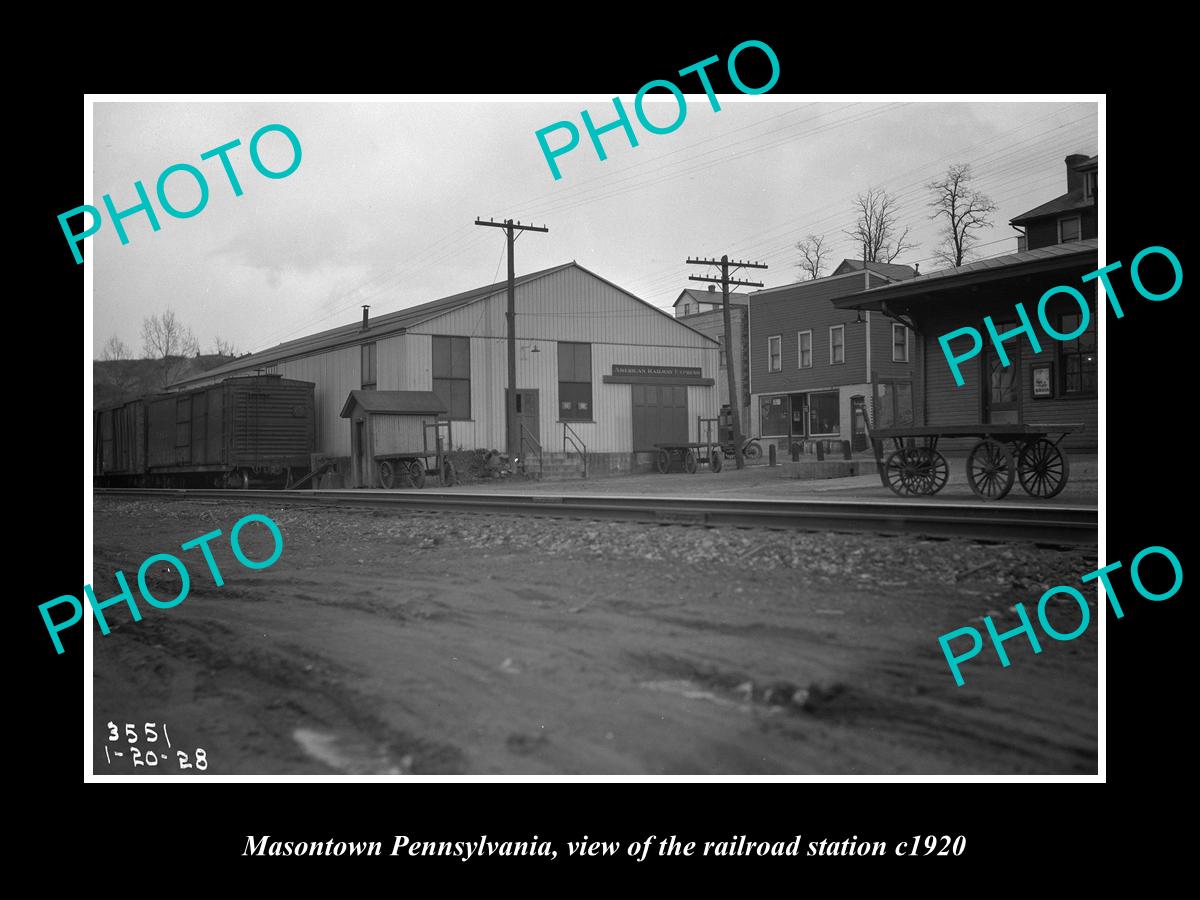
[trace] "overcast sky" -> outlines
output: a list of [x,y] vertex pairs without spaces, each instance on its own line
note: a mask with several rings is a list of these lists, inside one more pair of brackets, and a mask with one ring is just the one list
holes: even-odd
[[[244,353],[359,319],[364,302],[378,315],[503,279],[503,231],[473,226],[475,216],[519,219],[549,226],[549,234],[527,233],[515,244],[518,275],[573,260],[657,306],[669,308],[692,274],[709,274],[683,262],[689,255],[752,258],[771,267],[753,275],[770,287],[799,280],[795,242],[810,232],[827,234],[837,260],[861,253],[842,232],[854,223],[853,197],[871,185],[894,192],[919,247],[896,260],[933,270],[938,226],[928,219],[926,183],[956,162],[971,163],[978,186],[997,202],[996,227],[981,235],[980,257],[1016,250],[1009,219],[1066,191],[1064,156],[1098,153],[1095,103],[811,103],[799,98],[722,96],[716,113],[703,94],[689,97],[686,120],[670,135],[650,135],[633,119],[640,145],[631,149],[620,129],[602,136],[609,158],[599,161],[584,131],[579,147],[558,159],[563,178],[554,181],[533,133],[563,118],[580,124],[579,110],[587,108],[598,126],[613,119],[611,100],[592,98],[533,102],[339,103],[96,103],[94,124],[94,206],[109,192],[118,211],[137,203],[133,182],[140,179],[152,197],[159,172],[174,163],[189,162],[206,174],[210,189],[208,207],[191,219],[173,219],[157,208],[162,230],[154,233],[142,213],[124,220],[131,243],[121,246],[110,221],[86,245],[95,263],[95,351],[114,333],[140,356],[142,317],[172,307],[209,353],[218,335]],[[260,176],[250,162],[247,144],[259,126],[282,122],[298,135],[304,158],[295,173],[277,181]],[[245,194],[235,198],[217,159],[201,162],[199,154],[236,138],[243,144],[230,155]],[[285,137],[272,133],[260,144],[266,165],[279,170],[291,159]],[[186,175],[172,175],[167,196],[181,209],[192,207],[199,194]],[[669,123],[676,106],[669,98],[663,107],[648,105],[652,121]]]

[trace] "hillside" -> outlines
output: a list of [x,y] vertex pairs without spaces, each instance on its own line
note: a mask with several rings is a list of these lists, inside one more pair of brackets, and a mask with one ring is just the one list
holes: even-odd
[[[161,360],[138,359],[134,360],[93,361],[93,409],[123,402],[148,394],[157,393],[163,390]],[[175,376],[175,380],[203,373],[229,362],[235,357],[209,354],[187,359]]]

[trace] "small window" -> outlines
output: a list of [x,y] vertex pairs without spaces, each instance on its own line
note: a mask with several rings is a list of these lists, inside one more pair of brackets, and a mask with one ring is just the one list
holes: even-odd
[[812,353],[812,330],[798,332],[798,368],[811,368],[813,364]]
[[1098,194],[1098,173],[1095,169],[1086,173],[1085,188],[1085,197],[1095,199]]
[[1079,217],[1071,217],[1059,219],[1059,243],[1063,243],[1077,241],[1081,240],[1081,221]]
[[907,326],[900,324],[893,324],[893,362],[909,362],[909,354],[908,331]]
[[829,360],[831,365],[836,364],[842,364],[845,362],[844,349],[844,325],[838,325],[836,326],[831,326],[829,332]]
[[777,335],[768,337],[768,372],[778,372],[782,370],[781,349],[781,335]]
[[377,385],[376,366],[376,342],[361,345],[361,387],[365,390],[375,390]]
[[593,420],[592,393],[592,371],[591,344],[559,341],[557,345],[559,376],[558,384],[560,409],[559,418],[563,420],[567,419],[589,421]]

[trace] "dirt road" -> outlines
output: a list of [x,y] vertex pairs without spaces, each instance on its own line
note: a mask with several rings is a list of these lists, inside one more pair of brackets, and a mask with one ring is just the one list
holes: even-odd
[[[111,635],[95,634],[95,770],[97,774],[179,774],[176,762],[134,768],[128,755],[113,759],[106,724],[166,722],[174,749],[204,748],[209,774],[642,773],[1095,773],[1097,761],[1096,624],[1069,644],[1046,640],[1039,656],[1019,639],[1007,642],[1013,665],[1002,669],[990,649],[964,665],[965,687],[955,687],[936,637],[991,611],[1013,628],[1012,603],[1035,604],[1042,591],[1095,569],[1095,552],[949,541],[527,519],[98,497],[95,502],[95,574],[101,600],[118,592],[111,572],[121,568],[134,584],[140,561],[218,527],[225,533],[246,512],[266,513],[279,524],[286,546],[275,566],[255,573],[237,564],[224,536],[212,545],[226,585],[215,588],[197,551],[186,553],[193,591],[180,606],[165,611],[144,606],[140,623],[113,607]],[[177,594],[178,577],[159,564],[148,580],[166,598]],[[269,536],[247,528],[244,545],[251,559],[269,554]],[[1067,611],[1059,628],[1069,632],[1079,620]]]

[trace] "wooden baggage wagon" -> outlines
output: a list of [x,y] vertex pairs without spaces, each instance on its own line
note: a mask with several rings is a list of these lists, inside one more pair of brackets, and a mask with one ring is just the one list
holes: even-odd
[[[1017,481],[1029,495],[1042,499],[1054,498],[1065,488],[1069,478],[1069,458],[1060,445],[1065,435],[1083,430],[1083,424],[1043,424],[1030,423],[951,426],[907,426],[868,430],[882,483],[899,496],[935,495],[949,480],[948,462],[937,449],[939,438],[977,438],[966,460],[967,480],[972,491],[982,500],[1004,499]],[[883,454],[888,440],[895,447],[885,458]]]

